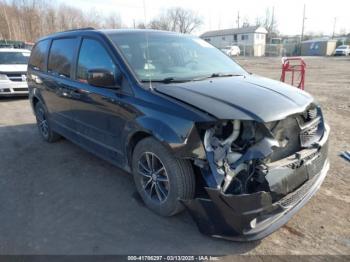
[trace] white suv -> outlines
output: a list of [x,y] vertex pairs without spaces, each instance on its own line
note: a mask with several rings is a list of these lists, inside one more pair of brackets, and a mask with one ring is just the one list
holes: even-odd
[[340,45],[342,46],[338,46],[335,50],[335,51],[334,55],[337,56],[342,55],[346,55],[344,56],[350,55],[350,46],[348,45]]
[[26,78],[28,59],[29,61],[30,51],[25,49],[0,48],[0,96],[24,95],[28,95],[28,88]]
[[229,56],[239,56],[240,54],[240,48],[237,46],[228,46],[224,48],[221,50]]

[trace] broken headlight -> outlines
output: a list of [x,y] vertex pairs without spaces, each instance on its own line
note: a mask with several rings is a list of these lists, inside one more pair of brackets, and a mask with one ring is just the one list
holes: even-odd
[[253,121],[247,121],[234,120],[230,121],[224,121],[217,123],[211,127],[206,129],[204,136],[204,145],[207,155],[207,159],[211,170],[215,178],[217,188],[221,188],[223,192],[233,194],[239,194],[250,193],[262,190],[267,190],[264,170],[264,162],[268,161],[268,156],[272,154],[274,148],[280,147],[283,141],[277,141],[272,135],[268,128],[263,124],[257,123]]

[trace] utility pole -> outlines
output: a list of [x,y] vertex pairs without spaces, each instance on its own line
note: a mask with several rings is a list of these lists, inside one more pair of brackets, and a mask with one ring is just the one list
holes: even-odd
[[306,18],[305,15],[305,10],[306,8],[304,3],[303,12],[302,27],[302,29],[300,41],[302,42],[303,41],[304,33],[304,26]]
[[143,0],[143,4],[144,18],[144,23],[147,28],[146,24],[147,26],[147,17],[146,4],[146,0]]
[[335,16],[334,20],[333,29],[332,39],[334,39],[335,34],[336,22],[337,18]]
[[240,28],[240,14],[238,10],[237,21],[237,28]]
[[270,34],[274,32],[274,22],[275,24],[274,17],[274,9],[275,9],[273,5],[272,9],[271,22],[270,33],[269,31]]
[[212,18],[211,13],[210,11],[209,18],[209,30],[212,30]]

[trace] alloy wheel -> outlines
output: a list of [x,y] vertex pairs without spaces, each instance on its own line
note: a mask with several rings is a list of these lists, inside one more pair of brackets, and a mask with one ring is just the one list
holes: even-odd
[[45,138],[48,137],[49,132],[48,125],[48,121],[47,121],[45,113],[43,108],[39,108],[37,111],[37,120],[39,129],[41,133]]
[[169,178],[166,170],[163,164],[159,158],[155,154],[151,152],[144,152],[139,159],[138,164],[138,173],[141,179],[143,189],[146,194],[151,200],[157,202],[155,203],[160,203],[164,202],[167,198],[169,194]]

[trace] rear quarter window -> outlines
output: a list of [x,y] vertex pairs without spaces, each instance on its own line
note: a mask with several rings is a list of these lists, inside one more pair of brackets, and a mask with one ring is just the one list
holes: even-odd
[[78,42],[77,38],[67,38],[65,39],[61,39],[53,40],[51,46],[49,55],[48,68],[48,72],[59,75],[60,76],[69,78],[71,75],[71,68],[73,56]]
[[45,67],[45,60],[49,44],[49,40],[44,40],[37,43],[32,50],[29,62],[29,67],[33,68],[31,69],[39,70],[43,71]]

